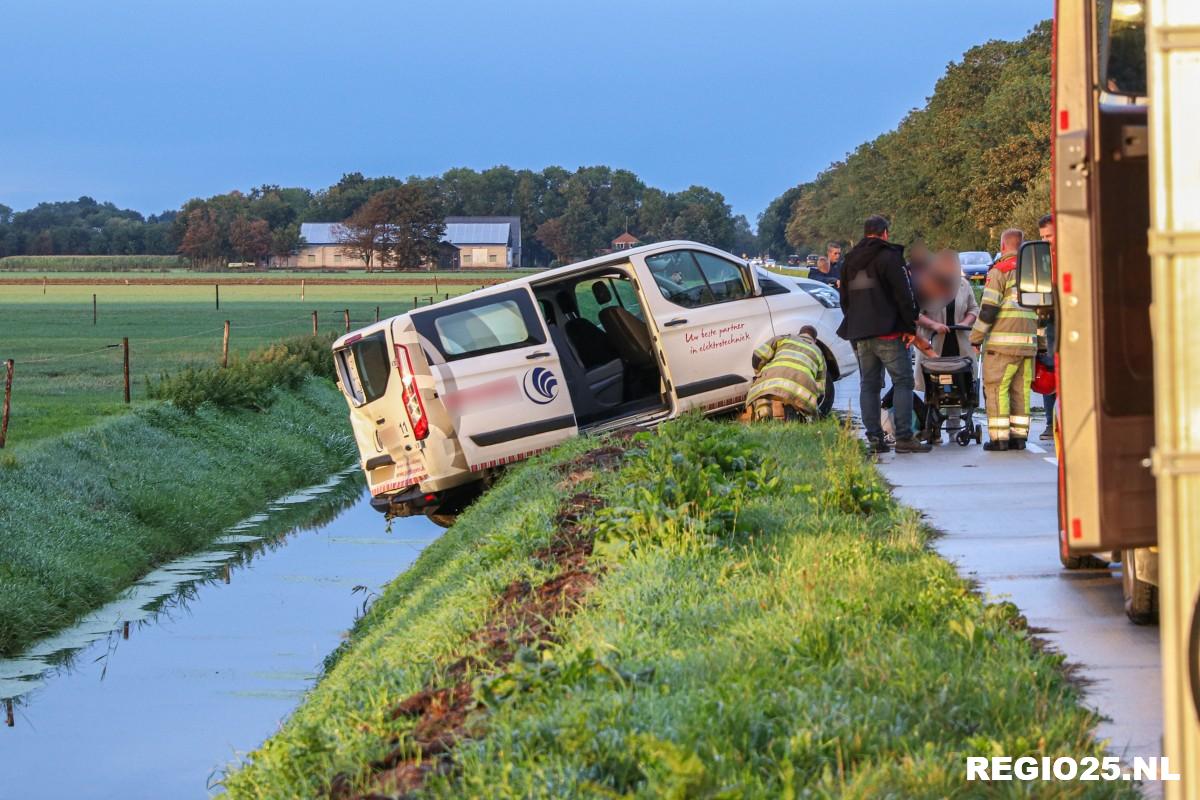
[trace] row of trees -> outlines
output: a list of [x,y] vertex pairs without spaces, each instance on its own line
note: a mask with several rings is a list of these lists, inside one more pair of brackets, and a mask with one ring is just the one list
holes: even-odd
[[1037,26],[1020,42],[992,41],[968,50],[961,61],[950,65],[923,109],[911,111],[896,129],[864,144],[809,182],[792,188],[772,202],[759,218],[759,248],[776,256],[819,249],[827,239],[854,240],[861,236],[862,220],[871,213],[883,213],[893,222],[893,235],[904,242],[919,237],[961,250],[993,248],[1000,230],[1014,224],[1030,231],[1049,207],[1050,79],[1051,27],[1048,21]]
[[[400,205],[408,207],[406,214],[436,214],[438,225],[444,216],[517,216],[522,221],[524,266],[540,266],[592,256],[626,230],[646,242],[677,238],[694,239],[740,253],[754,251],[757,243],[745,216],[735,216],[721,193],[697,185],[675,193],[648,186],[631,171],[602,166],[582,167],[572,172],[554,165],[539,171],[498,166],[481,171],[458,167],[436,177],[367,177],[358,172],[344,175],[336,184],[320,191],[270,185],[187,201],[179,211],[148,217],[88,198],[66,203],[46,203],[18,214],[0,205],[0,255],[181,253],[198,265],[213,265],[231,261],[260,261],[292,253],[300,244],[300,223],[353,221],[352,229],[362,232],[361,223],[377,225]],[[406,247],[428,250],[428,231],[417,238],[371,248],[373,265],[414,264]],[[422,230],[434,223],[432,217],[422,219]],[[369,203],[385,192],[384,199]]]
[[175,252],[177,244],[172,238],[171,231],[176,212],[170,211],[146,217],[136,211],[121,209],[110,203],[100,203],[87,196],[74,201],[43,203],[28,211],[16,212],[0,203],[0,257],[11,255],[43,255],[66,254],[93,255],[171,254]]

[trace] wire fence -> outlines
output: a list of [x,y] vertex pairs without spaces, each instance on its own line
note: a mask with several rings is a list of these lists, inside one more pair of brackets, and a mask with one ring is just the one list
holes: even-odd
[[[48,394],[59,397],[76,390],[84,375],[88,389],[93,395],[99,389],[131,403],[134,383],[138,380],[148,381],[187,365],[187,359],[206,351],[219,356],[221,365],[228,364],[231,349],[244,351],[251,346],[263,347],[284,336],[310,334],[333,330],[340,333],[388,318],[381,305],[366,310],[367,319],[362,319],[363,311],[360,305],[357,318],[346,308],[339,310],[324,309],[291,314],[281,319],[249,323],[225,321],[219,326],[210,325],[188,332],[150,338],[126,336],[75,352],[7,357],[0,351],[0,379],[4,383],[3,405],[0,420],[0,448],[4,447],[9,431],[11,402],[15,392],[20,397],[22,379],[27,375],[38,387],[25,395]],[[93,359],[97,362],[84,369],[56,372],[53,367],[60,364],[75,364],[84,359]],[[430,295],[413,299],[412,309],[451,297],[446,292],[442,298]],[[180,343],[196,341],[201,347],[178,352]],[[46,382],[68,381],[70,386],[57,385],[48,390]],[[96,307],[93,300],[93,324],[96,324]],[[96,332],[98,337],[113,335]]]

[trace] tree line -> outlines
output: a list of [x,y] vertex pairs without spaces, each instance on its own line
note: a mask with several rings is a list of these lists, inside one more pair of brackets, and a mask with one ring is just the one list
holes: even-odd
[[[390,225],[378,215],[404,208],[405,220],[423,233],[420,243],[407,236],[376,255],[379,265],[409,265],[408,260],[427,251],[430,226],[448,216],[517,216],[522,222],[524,266],[542,266],[590,257],[626,230],[645,242],[679,238],[696,240],[739,253],[755,251],[756,239],[744,215],[735,215],[721,193],[698,185],[674,193],[646,185],[634,172],[602,166],[579,167],[575,172],[556,166],[533,170],[497,166],[483,171],[458,167],[435,177],[367,177],[358,172],[346,174],[336,184],[321,190],[270,185],[188,200],[181,209],[149,217],[86,197],[66,203],[44,203],[22,213],[0,206],[0,255],[180,253],[199,267],[235,261],[262,261],[294,252],[301,245],[300,226],[302,222],[344,222],[352,219]],[[372,197],[388,192],[371,207]]]
[[911,111],[895,129],[864,144],[808,182],[792,187],[775,199],[759,217],[759,248],[777,257],[820,250],[827,240],[858,240],[865,217],[878,212],[891,219],[893,236],[904,242],[919,238],[961,250],[992,250],[1002,229],[1014,225],[1032,231],[1038,218],[1049,210],[1051,108],[1050,96],[1051,24],[1046,20],[1019,41],[991,41],[967,50],[961,61],[950,64],[923,108]]
[[109,255],[174,254],[178,243],[173,240],[172,227],[177,212],[169,211],[147,217],[136,211],[119,208],[110,202],[101,203],[87,196],[74,201],[42,203],[28,211],[17,212],[0,203],[0,257],[12,255]]

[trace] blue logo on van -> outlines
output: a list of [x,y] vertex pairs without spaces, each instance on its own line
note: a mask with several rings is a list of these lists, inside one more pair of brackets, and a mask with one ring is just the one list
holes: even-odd
[[523,380],[523,388],[526,395],[533,402],[539,404],[548,404],[557,397],[558,379],[549,369],[542,367],[536,367],[526,373]]

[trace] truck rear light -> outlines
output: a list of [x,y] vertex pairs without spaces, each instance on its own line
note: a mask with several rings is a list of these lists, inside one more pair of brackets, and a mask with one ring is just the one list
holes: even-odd
[[405,408],[413,435],[418,440],[423,440],[428,436],[429,430],[428,419],[416,383],[416,378],[407,348],[399,344],[394,344],[396,368],[401,378],[402,392],[402,402]]
[[1082,538],[1081,521],[1079,518],[1072,518],[1071,523],[1072,538],[1077,539]]

